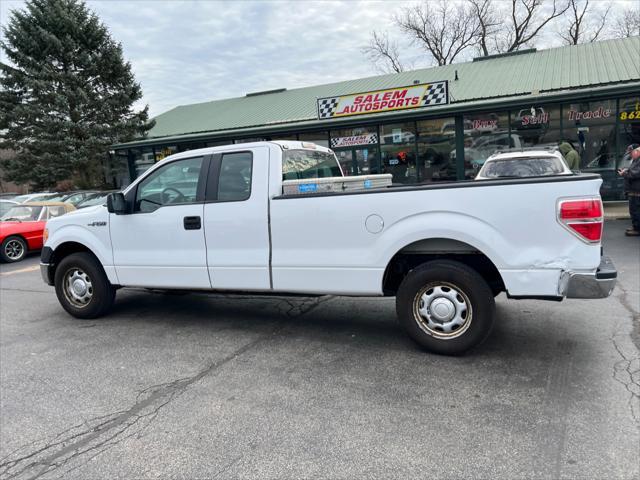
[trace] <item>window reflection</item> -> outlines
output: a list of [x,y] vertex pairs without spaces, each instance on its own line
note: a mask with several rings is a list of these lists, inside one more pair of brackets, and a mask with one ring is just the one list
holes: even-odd
[[511,112],[511,133],[515,147],[528,147],[539,146],[545,148],[558,146],[562,139],[560,124],[560,105],[545,105],[541,106],[534,105],[530,106],[524,106]]
[[383,169],[384,173],[388,173],[392,174],[392,183],[399,183],[404,184],[417,183],[417,178],[418,174],[416,166],[416,143],[415,124],[412,122],[402,123],[388,124],[380,126],[380,147]]
[[[464,116],[464,149],[465,155],[464,162],[465,178],[474,178],[477,172],[489,156],[498,151],[522,146],[520,135],[509,133],[508,112],[488,112],[479,114]],[[450,154],[455,160],[455,149]]]
[[319,131],[321,132],[301,133],[298,136],[298,140],[302,142],[309,142],[325,147],[329,147],[328,136],[329,136],[328,131]]
[[443,118],[417,122],[417,138],[418,160],[417,164],[419,180],[423,183],[439,181],[456,181],[455,148],[455,118]]
[[353,175],[364,175],[380,173],[380,165],[378,157],[378,139],[377,128],[374,126],[368,127],[364,126],[349,129],[331,130],[331,147],[335,152],[344,174],[348,176]]

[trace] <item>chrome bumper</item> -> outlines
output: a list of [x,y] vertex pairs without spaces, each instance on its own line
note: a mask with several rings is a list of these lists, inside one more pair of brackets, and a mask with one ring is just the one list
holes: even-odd
[[41,262],[40,265],[40,271],[43,281],[47,284],[51,286],[55,285],[54,284],[52,273],[51,264]]
[[617,277],[617,271],[609,257],[602,257],[600,265],[595,273],[582,273],[566,272],[562,275],[560,285],[560,295],[568,298],[591,299],[605,298],[611,295],[616,283]]

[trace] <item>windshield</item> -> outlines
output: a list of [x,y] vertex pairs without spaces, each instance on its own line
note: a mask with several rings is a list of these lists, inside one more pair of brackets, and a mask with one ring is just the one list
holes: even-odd
[[12,202],[8,202],[0,201],[0,218],[12,208],[16,205]]
[[102,193],[98,194],[95,194],[88,197],[84,200],[75,205],[79,208],[83,208],[91,206],[101,205],[106,204],[106,199],[109,193]]
[[554,157],[522,157],[518,158],[513,158],[493,160],[485,163],[478,176],[489,178],[518,177],[529,177],[536,176],[555,175],[563,173],[564,169],[560,160]]
[[282,166],[283,174],[283,180],[290,180],[316,178],[335,177],[342,177],[343,175],[337,160],[334,154],[328,152],[308,150],[285,150],[283,156],[283,162]]
[[42,206],[29,206],[21,205],[12,207],[8,212],[3,215],[0,219],[4,221],[10,220],[27,221],[35,221],[38,219],[43,208]]
[[53,193],[45,193],[47,194],[43,194],[31,197],[29,200],[29,202],[49,201],[53,201],[57,198],[61,198],[61,195],[60,195]]

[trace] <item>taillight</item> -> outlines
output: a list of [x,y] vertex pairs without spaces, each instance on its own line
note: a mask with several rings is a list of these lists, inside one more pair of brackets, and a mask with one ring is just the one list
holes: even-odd
[[589,198],[587,199],[578,199],[564,200],[560,201],[558,208],[558,219],[561,224],[584,241],[591,243],[597,243],[601,241],[603,228],[603,210],[601,198]]

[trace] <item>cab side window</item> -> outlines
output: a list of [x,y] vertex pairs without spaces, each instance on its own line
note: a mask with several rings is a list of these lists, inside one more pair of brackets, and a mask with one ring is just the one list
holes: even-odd
[[249,151],[236,153],[224,154],[221,160],[220,172],[218,186],[218,201],[243,201],[249,199],[251,192],[252,170],[252,155]]
[[151,212],[162,206],[192,203],[196,201],[197,186],[203,162],[203,157],[196,157],[172,162],[160,168],[151,174],[138,185],[137,189],[134,210],[140,212]]

